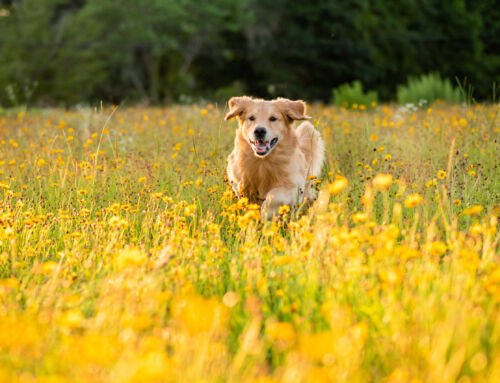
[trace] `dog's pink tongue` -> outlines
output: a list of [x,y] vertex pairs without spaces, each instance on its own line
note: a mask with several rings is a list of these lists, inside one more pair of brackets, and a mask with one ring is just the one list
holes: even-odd
[[269,149],[270,147],[269,143],[262,143],[258,142],[255,147],[256,147],[256,152],[260,154],[266,153]]

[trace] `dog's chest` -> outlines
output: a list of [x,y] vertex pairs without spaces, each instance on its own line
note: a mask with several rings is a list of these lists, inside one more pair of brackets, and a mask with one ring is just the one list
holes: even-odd
[[245,170],[242,176],[242,183],[244,194],[248,196],[249,198],[257,200],[264,200],[267,194],[271,189],[280,185],[280,181],[287,183],[288,175],[287,173],[276,168],[271,164],[260,159],[252,160],[246,162]]

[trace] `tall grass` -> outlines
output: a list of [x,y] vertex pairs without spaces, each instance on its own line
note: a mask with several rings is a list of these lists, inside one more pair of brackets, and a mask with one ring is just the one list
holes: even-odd
[[500,281],[498,224],[500,181],[498,175],[498,106],[477,105],[466,109],[461,106],[435,104],[431,109],[414,111],[385,106],[367,112],[331,107],[314,107],[308,111],[327,144],[327,162],[323,176],[317,183],[319,198],[307,212],[286,211],[277,221],[261,223],[258,206],[235,198],[225,180],[225,158],[232,148],[235,124],[223,122],[223,112],[210,105],[159,109],[139,107],[7,113],[0,121],[0,382],[332,382],[489,382],[498,381],[500,357],[499,305]]

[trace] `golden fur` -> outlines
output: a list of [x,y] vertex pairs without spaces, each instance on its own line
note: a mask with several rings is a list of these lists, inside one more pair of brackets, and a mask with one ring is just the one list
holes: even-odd
[[[239,126],[236,133],[234,151],[229,155],[227,171],[229,180],[238,197],[244,195],[254,202],[262,202],[262,217],[268,219],[277,214],[281,205],[288,205],[292,207],[306,199],[312,201],[315,197],[315,192],[307,177],[312,176],[319,177],[324,160],[324,145],[319,133],[309,122],[304,122],[295,130],[292,126],[294,121],[310,119],[306,114],[306,104],[302,101],[293,101],[281,98],[270,101],[259,100],[248,97],[234,97],[229,100],[229,111],[226,116],[226,120],[237,116]],[[264,156],[257,154],[253,141],[256,127],[265,128],[269,139],[276,138],[277,142]]]

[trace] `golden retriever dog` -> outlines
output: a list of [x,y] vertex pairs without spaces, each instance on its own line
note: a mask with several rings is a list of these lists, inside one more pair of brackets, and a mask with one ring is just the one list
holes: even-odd
[[317,195],[309,178],[319,177],[324,161],[324,143],[318,131],[308,122],[304,122],[296,128],[292,127],[294,120],[307,120],[311,118],[306,115],[306,105],[304,101],[294,101],[282,98],[270,101],[255,99],[245,96],[231,98],[228,103],[229,111],[225,117],[226,121],[236,116],[239,123],[235,139],[234,149],[228,158],[227,174],[232,187],[238,198],[245,196],[254,202],[262,202],[261,213],[263,219],[269,219],[278,214],[281,205],[287,205],[292,208],[305,201],[313,201]]

